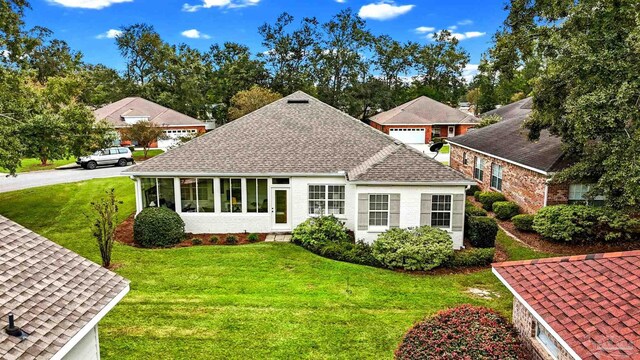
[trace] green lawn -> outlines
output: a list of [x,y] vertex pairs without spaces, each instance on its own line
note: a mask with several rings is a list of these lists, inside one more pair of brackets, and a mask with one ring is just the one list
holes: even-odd
[[[29,172],[33,171],[46,170],[51,170],[57,167],[69,164],[75,162],[76,158],[70,156],[70,158],[62,160],[48,161],[47,166],[42,166],[39,159],[31,158],[26,158],[21,160],[21,166],[17,170],[18,173]],[[5,168],[0,168],[0,172],[8,172]]]
[[[144,151],[140,150],[137,150],[132,153],[135,161],[144,160],[145,160],[144,155]],[[164,151],[160,149],[149,149],[147,153],[147,159],[163,153]]]
[[450,151],[450,146],[449,144],[445,144],[442,148],[439,153],[442,154],[448,154]]
[[[509,316],[512,298],[489,270],[463,275],[430,276],[405,274],[325,259],[292,244],[261,243],[241,246],[216,246],[152,250],[139,249],[118,244],[114,247],[113,262],[121,266],[116,271],[131,281],[131,291],[100,324],[100,343],[104,359],[199,359],[300,358],[323,359],[389,359],[402,336],[412,324],[442,309],[464,303],[489,306]],[[121,210],[124,215],[134,210],[133,182],[127,178],[112,178],[38,188],[0,194],[0,213],[68,248],[94,261],[99,261],[99,256],[90,234],[89,223],[84,214],[89,214],[88,204],[109,187],[114,187],[123,203]],[[514,258],[528,258],[539,255],[521,247],[508,237],[501,235],[499,240]],[[502,295],[494,300],[477,299],[466,293],[468,287],[488,289]]]

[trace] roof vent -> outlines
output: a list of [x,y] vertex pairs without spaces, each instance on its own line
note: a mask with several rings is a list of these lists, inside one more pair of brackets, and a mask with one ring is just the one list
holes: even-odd
[[286,103],[291,104],[308,104],[309,102],[309,100],[307,99],[290,99],[286,101],[288,102]]
[[8,335],[18,337],[22,340],[24,340],[27,338],[28,334],[21,329],[16,326],[15,325],[14,320],[14,316],[11,312],[8,315],[8,320],[9,324],[8,325],[5,329],[5,331]]

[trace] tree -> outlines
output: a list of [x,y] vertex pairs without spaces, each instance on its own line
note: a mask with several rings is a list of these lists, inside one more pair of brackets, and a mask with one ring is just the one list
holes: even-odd
[[482,128],[497,123],[502,120],[502,117],[498,115],[489,115],[481,118],[481,121],[474,127],[477,128]]
[[163,128],[156,126],[147,120],[143,120],[131,125],[128,127],[123,129],[122,134],[123,139],[130,141],[137,142],[139,146],[143,146],[144,157],[146,160],[148,151],[152,144],[158,140],[164,139],[165,136]]
[[100,64],[96,65],[85,64],[79,72],[81,91],[78,97],[79,101],[88,106],[97,108],[121,99],[132,94],[133,90],[127,80],[121,77],[119,73],[115,70]]
[[229,109],[229,119],[234,120],[252,112],[281,98],[281,95],[268,89],[266,89],[255,85],[248,90],[241,91],[234,95],[231,100],[231,106]]
[[59,160],[67,157],[67,153],[63,138],[67,135],[65,131],[65,125],[63,117],[52,111],[48,110],[43,113],[35,116],[21,126],[20,133],[25,148],[24,155],[27,157],[33,157],[39,159],[42,166],[46,166],[49,160]]
[[[63,76],[79,70],[82,64],[82,54],[72,50],[66,42],[58,39],[53,39],[47,42],[44,42],[35,47],[30,53],[28,57],[28,67],[36,72],[36,79],[40,84],[44,84],[49,77],[56,76]],[[44,34],[50,35],[49,30]]]
[[119,205],[123,202],[116,199],[115,190],[113,187],[110,191],[106,191],[106,195],[97,201],[91,203],[91,207],[95,216],[93,226],[93,236],[95,237],[100,253],[103,267],[108,268],[111,266],[111,258],[113,246],[115,239],[115,233],[118,223],[118,217]]
[[168,45],[163,42],[159,35],[155,30],[153,26],[139,23],[128,26],[122,28],[122,33],[116,37],[116,43],[121,54],[126,59],[126,77],[134,83],[142,88],[149,82],[154,73],[154,63],[155,59]]

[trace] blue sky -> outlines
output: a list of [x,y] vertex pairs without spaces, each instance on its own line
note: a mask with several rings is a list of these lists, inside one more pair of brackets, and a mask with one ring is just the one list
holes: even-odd
[[121,26],[141,22],[152,24],[165,41],[172,43],[184,42],[203,51],[216,42],[232,41],[246,44],[256,53],[264,51],[257,28],[265,22],[273,23],[281,12],[286,11],[298,19],[307,16],[316,16],[322,23],[342,9],[350,7],[367,20],[368,27],[375,34],[387,34],[400,41],[410,40],[422,43],[429,42],[428,35],[434,31],[450,28],[461,41],[461,45],[471,54],[470,74],[479,61],[481,55],[491,44],[491,37],[506,17],[503,0],[400,0],[394,1],[356,0],[166,0],[31,0],[32,10],[26,12],[27,26],[44,26],[54,31],[54,36],[68,42],[73,49],[82,51],[87,62],[104,64],[122,70],[124,63],[117,50],[113,36]]

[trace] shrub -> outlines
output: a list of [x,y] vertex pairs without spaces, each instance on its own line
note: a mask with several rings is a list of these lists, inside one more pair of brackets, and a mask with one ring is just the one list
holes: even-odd
[[247,237],[248,242],[253,243],[259,241],[259,237],[258,234],[254,233],[250,233]]
[[485,210],[490,211],[492,210],[492,206],[494,202],[503,201],[507,200],[506,199],[501,193],[489,191],[484,191],[486,192],[481,192],[478,197],[478,200],[482,205]]
[[516,229],[526,232],[532,232],[534,231],[533,227],[534,215],[528,214],[521,214],[515,216],[511,218],[511,220]]
[[211,244],[217,244],[219,240],[220,239],[216,236],[215,235],[211,236],[210,240]]
[[317,253],[322,256],[335,260],[370,266],[382,267],[382,265],[373,255],[371,246],[363,241],[359,241],[355,243],[351,242],[331,242],[318,249]]
[[303,246],[308,249],[317,250],[330,243],[352,242],[347,229],[342,222],[332,215],[328,216],[313,217],[308,219],[296,227],[292,233],[292,242]]
[[454,251],[453,256],[447,260],[446,265],[448,267],[463,267],[484,266],[488,265],[492,263],[495,255],[495,248],[469,248],[471,249],[458,250]]
[[227,235],[225,241],[226,244],[230,245],[234,245],[238,243],[238,238],[234,235]]
[[479,191],[475,191],[473,195],[475,200],[478,201],[479,201],[480,197],[480,194],[482,194],[482,191],[478,190]]
[[150,207],[142,210],[136,217],[134,221],[134,242],[143,247],[149,248],[154,247],[166,247],[175,245],[181,242],[185,238],[184,227],[184,223],[178,214],[164,207]]
[[198,238],[192,238],[191,240],[191,244],[194,245],[202,245],[202,240]]
[[385,266],[392,269],[397,268],[408,270],[429,270],[439,266],[449,258],[453,253],[453,243],[449,234],[443,230],[426,226],[410,229],[405,229],[393,228],[379,235],[377,239],[373,244],[373,256]]
[[471,185],[465,192],[467,196],[474,196],[476,192],[480,192],[481,190],[481,188],[477,185]]
[[529,357],[518,335],[509,322],[495,311],[486,308],[463,305],[452,309],[442,311],[430,318],[417,324],[407,332],[395,353],[396,359],[404,360],[425,359],[525,359]]
[[465,216],[469,217],[470,216],[487,216],[488,213],[484,209],[476,207],[473,205],[467,205],[465,208]]
[[515,216],[519,214],[519,207],[516,203],[509,201],[498,201],[493,203],[492,207],[493,213],[494,211],[496,217],[502,220],[508,220]]
[[466,233],[469,241],[474,247],[483,248],[488,248],[495,247],[495,241],[498,231],[498,226],[495,219],[488,217],[472,216],[467,219],[467,231]]

